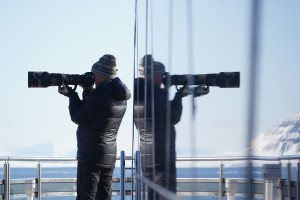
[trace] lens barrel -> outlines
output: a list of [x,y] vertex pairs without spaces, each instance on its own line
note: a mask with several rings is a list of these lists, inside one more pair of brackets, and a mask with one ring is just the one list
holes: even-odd
[[[170,81],[171,85],[191,85],[212,86],[216,86],[222,88],[239,88],[240,86],[240,72],[219,72],[221,73],[207,74],[196,74],[172,75],[168,76],[172,79]],[[167,76],[166,78],[165,76],[163,81],[165,85],[167,82]]]
[[86,83],[87,79],[92,79],[92,76],[88,75],[70,74],[51,73],[45,72],[28,72],[28,87],[31,88],[43,88],[51,86],[59,86],[63,84],[64,83],[67,85],[80,85]]

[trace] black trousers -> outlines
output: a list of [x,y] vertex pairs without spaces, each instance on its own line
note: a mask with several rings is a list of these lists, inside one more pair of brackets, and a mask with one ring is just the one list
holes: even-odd
[[114,169],[114,167],[107,168],[98,166],[97,165],[84,162],[78,161],[77,172],[77,196],[76,200],[110,200],[112,195],[111,185],[112,183],[112,177]]

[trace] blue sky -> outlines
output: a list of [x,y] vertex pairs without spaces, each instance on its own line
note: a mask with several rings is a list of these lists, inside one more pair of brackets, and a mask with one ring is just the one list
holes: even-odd
[[[69,150],[76,148],[76,125],[71,122],[68,111],[68,99],[57,93],[57,87],[42,88],[27,88],[27,71],[46,71],[54,73],[82,74],[91,69],[92,64],[104,54],[109,53],[115,55],[117,59],[118,75],[132,91],[134,72],[134,36],[135,0],[89,1],[70,0],[64,1],[41,1],[27,0],[25,1],[0,1],[0,43],[0,80],[2,90],[0,124],[0,136],[1,140],[0,155],[6,156],[15,149],[36,146],[49,143],[58,143]],[[193,142],[197,145],[197,155],[211,155],[220,152],[238,151],[246,146],[249,69],[250,31],[250,13],[251,1],[229,0],[192,1],[193,34],[188,34],[187,13],[187,1],[173,1],[172,31],[170,34],[169,1],[152,0],[149,8],[147,53],[153,53],[154,59],[163,62],[170,74],[189,74],[217,73],[224,71],[241,71],[241,88],[233,89],[210,88],[210,93],[195,100],[196,116],[194,123],[191,117],[191,100],[188,96],[184,100],[184,110],[181,122],[177,126],[177,154],[183,156],[188,156]],[[283,1],[277,0],[262,1],[259,65],[258,85],[257,124],[255,135],[266,131],[290,116],[300,112],[299,76],[300,72],[300,28],[298,20],[300,16],[300,2],[296,0]],[[118,150],[125,150],[127,155],[131,155],[132,121],[132,98],[128,103],[128,108],[118,135]],[[138,1],[138,28],[137,53],[139,60],[146,52],[146,39],[145,26],[146,22],[144,1]],[[192,35],[193,49],[187,44]]]

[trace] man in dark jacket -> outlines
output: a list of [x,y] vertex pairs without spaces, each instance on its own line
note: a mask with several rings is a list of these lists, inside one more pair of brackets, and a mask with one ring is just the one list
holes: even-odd
[[116,143],[117,133],[123,117],[125,113],[127,105],[127,101],[131,95],[129,90],[119,78],[116,78],[116,60],[114,56],[110,55],[103,55],[92,67],[91,71],[93,75],[96,87],[97,88],[93,89],[93,83],[82,85],[83,89],[83,100],[81,100],[75,90],[66,85],[59,87],[59,93],[69,97],[69,110],[72,121],[78,125],[77,134],[77,158],[78,162],[77,177],[77,200],[106,200],[111,199],[112,192],[111,189],[112,177],[115,165],[116,157]]
[[[134,89],[134,122],[140,134],[140,148],[142,160],[141,164],[144,175],[149,179],[160,185],[165,187],[171,191],[176,192],[176,162],[175,164],[176,154],[175,145],[176,135],[175,126],[180,120],[182,112],[182,105],[183,89],[179,90],[175,95],[173,100],[169,101],[168,94],[166,89],[161,88],[162,84],[163,76],[165,72],[165,68],[163,64],[153,60],[151,55],[147,55],[142,59],[140,73],[142,77],[135,80]],[[153,191],[148,189],[149,194],[148,199],[153,199]],[[157,200],[163,198],[157,196]],[[152,66],[154,70],[150,70]]]

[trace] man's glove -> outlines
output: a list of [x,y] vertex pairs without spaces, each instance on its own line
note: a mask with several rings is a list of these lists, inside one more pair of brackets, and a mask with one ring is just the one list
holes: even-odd
[[205,95],[209,93],[209,87],[207,86],[200,86],[193,88],[194,97],[199,97]]
[[192,93],[190,93],[190,88],[186,87],[181,87],[180,90],[179,88],[175,94],[175,97],[180,98],[182,98],[187,96]]
[[77,95],[77,93],[75,91],[77,87],[78,86],[73,87],[75,88],[73,89],[64,83],[60,86],[58,86],[58,92],[63,95],[69,97],[69,98],[75,95]]

